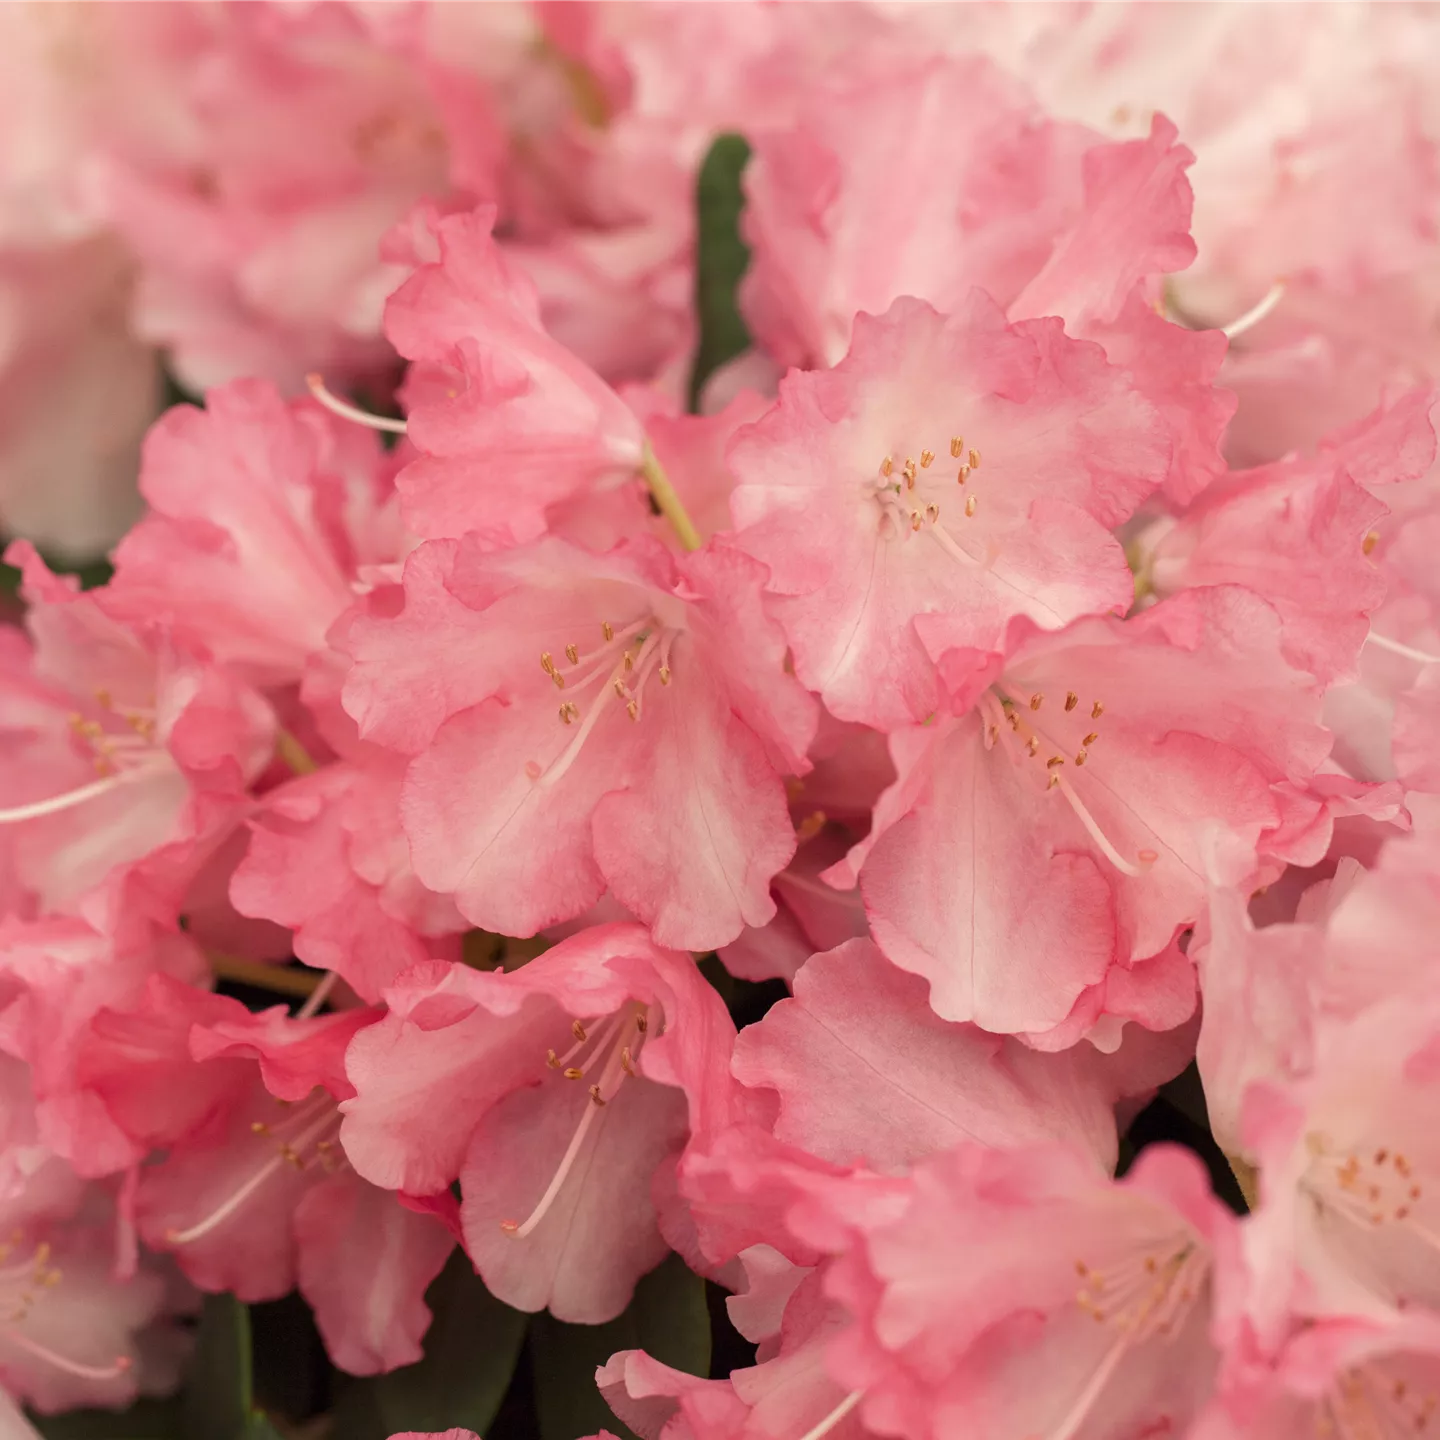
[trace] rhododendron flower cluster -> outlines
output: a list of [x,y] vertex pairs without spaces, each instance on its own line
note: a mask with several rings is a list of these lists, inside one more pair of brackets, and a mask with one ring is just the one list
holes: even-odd
[[[56,1411],[143,1406],[105,1432],[277,1436],[586,1440],[1140,1440],[1381,1440],[1440,1427],[1440,119],[1440,12],[1423,6],[476,3],[11,6],[0,15],[10,81],[0,112],[0,519],[14,591],[0,617],[0,1435],[31,1436]],[[285,1386],[261,1370],[295,1347]]]

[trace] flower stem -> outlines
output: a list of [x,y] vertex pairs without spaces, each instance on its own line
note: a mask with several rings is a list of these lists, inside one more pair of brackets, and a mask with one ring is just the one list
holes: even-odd
[[263,963],[215,952],[206,952],[212,973],[220,980],[227,980],[295,998],[309,998],[326,978],[323,973],[290,968],[282,963]]
[[641,473],[660,511],[671,524],[683,548],[688,551],[698,550],[704,542],[647,441],[642,454]]

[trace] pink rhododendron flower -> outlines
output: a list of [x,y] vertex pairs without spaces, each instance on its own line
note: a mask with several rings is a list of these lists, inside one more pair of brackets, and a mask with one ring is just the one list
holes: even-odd
[[[1237,1265],[1233,1220],[1209,1191],[1199,1161],[1179,1150],[1151,1147],[1122,1182],[1111,1182],[1081,1153],[1050,1145],[1000,1151],[967,1144],[922,1162],[907,1181],[879,1181],[740,1146],[697,1155],[682,1179],[708,1243],[727,1249],[742,1237],[729,1217],[748,1195],[752,1217],[801,1263],[820,1261],[820,1269],[793,1292],[785,1313],[828,1304],[791,1350],[782,1327],[779,1353],[756,1371],[733,1374],[730,1383],[787,1363],[804,1368],[805,1380],[783,1392],[821,1436],[852,1414],[862,1428],[851,1434],[949,1436],[962,1412],[984,1435],[1109,1433],[1183,1427],[1204,1404],[1220,1357],[1210,1336],[1212,1285]],[[642,1372],[636,1377],[651,1394],[676,1394]],[[613,1383],[627,1376],[616,1358],[607,1377]],[[732,1433],[695,1428],[697,1438]]]
[[1116,1158],[1115,1105],[1123,1096],[1142,1094],[1180,1070],[1189,1058],[1184,1040],[1150,1045],[1130,1039],[1117,1057],[1105,1056],[1087,1044],[1056,1055],[1039,1054],[1016,1041],[939,1019],[930,1008],[922,980],[891,967],[869,940],[855,940],[806,962],[794,979],[795,999],[780,1002],[739,1036],[733,1070],[743,1084],[775,1091],[779,1101],[776,1137],[838,1164],[863,1163],[885,1169],[907,1166],[964,1140],[1000,1145],[1062,1141],[1091,1152],[1104,1170],[1112,1169]]
[[[976,55],[938,57],[929,43],[908,59],[852,64],[802,97],[796,121],[759,130],[743,223],[756,251],[741,292],[747,315],[763,347],[788,364],[832,365],[844,356],[856,313],[881,313],[903,295],[918,297],[951,314],[960,311],[972,286],[983,288],[1015,319],[1059,315],[1071,336],[1097,341],[1152,405],[1171,438],[1166,487],[1178,499],[1188,499],[1223,468],[1217,448],[1234,400],[1212,386],[1226,349],[1220,335],[1196,336],[1154,314],[1159,278],[1188,265],[1195,254],[1189,231],[1192,194],[1184,172],[1193,156],[1159,116],[1145,139],[1107,145],[1093,129],[1044,117],[1025,88]],[[905,225],[877,225],[877,215],[904,212]]]
[[466,1247],[491,1292],[520,1309],[549,1309],[562,1319],[595,1324],[623,1311],[637,1279],[666,1254],[651,1193],[654,1172],[694,1134],[709,1134],[728,1122],[739,1100],[727,1073],[734,1025],[690,958],[654,947],[640,926],[610,924],[578,933],[512,974],[433,964],[418,966],[387,992],[390,1014],[352,1041],[346,1066],[357,1095],[344,1104],[343,1146],[360,1173],[378,1184],[423,1194],[437,1191],[459,1176]]
[[[743,554],[715,548],[677,562],[659,546],[637,544],[598,558],[553,539],[518,549],[488,554],[471,541],[430,543],[406,564],[406,608],[392,619],[356,621],[346,642],[356,662],[345,683],[345,702],[364,736],[415,753],[400,804],[418,878],[484,928],[525,935],[583,912],[606,890],[653,928],[658,942],[696,948],[722,944],[776,912],[768,884],[796,849],[780,774],[801,772],[814,720],[813,703],[783,668],[783,642],[760,608],[760,568]],[[537,843],[547,850],[545,867],[530,863]]]
[[[1087,991],[1107,983],[1113,966],[1131,970],[1165,951],[1179,929],[1198,915],[1205,895],[1199,831],[1204,821],[1220,822],[1262,853],[1294,801],[1281,782],[1303,785],[1325,755],[1329,739],[1316,722],[1319,700],[1308,678],[1285,664],[1277,613],[1246,590],[1189,591],[1129,621],[1088,619],[1057,635],[1034,634],[1014,647],[1011,660],[953,652],[945,660],[964,713],[895,734],[891,744],[900,778],[879,804],[860,877],[877,942],[891,960],[931,981],[931,1004],[941,1016],[1040,1039],[1075,1013],[1089,1022]],[[1121,996],[1119,1014],[1160,1030],[1188,1016],[1194,993],[1164,964],[1154,972],[1155,985]]]
[[[184,9],[131,16],[101,11],[72,14],[64,38],[79,59],[75,96],[98,167],[95,201],[141,262],[134,323],[141,334],[167,347],[182,381],[196,390],[254,373],[296,390],[307,370],[320,368],[360,376],[380,374],[392,363],[380,334],[381,303],[405,272],[381,260],[379,241],[422,197],[487,196],[498,186],[503,143],[485,84],[459,52],[427,57],[420,12],[389,19],[358,5],[288,7],[266,4],[235,12]],[[522,59],[523,47],[506,42],[507,8],[496,7],[489,58],[498,77]]]
[[1434,1243],[1435,1144],[1428,1118],[1440,1072],[1436,1068],[1436,1009],[1430,998],[1403,994],[1388,996],[1350,1020],[1319,1027],[1313,1069],[1294,1083],[1258,1083],[1246,1094],[1242,1122],[1243,1149],[1260,1163],[1262,1206],[1247,1239],[1247,1253],[1257,1277],[1249,1307],[1262,1340],[1272,1339],[1287,1305],[1304,1314],[1384,1317],[1398,1306],[1436,1306],[1440,1275]]
[[1190,1433],[1198,1440],[1308,1440],[1316,1434],[1422,1434],[1436,1409],[1440,1374],[1440,1328],[1432,1316],[1413,1315],[1395,1323],[1377,1324],[1354,1320],[1325,1322],[1297,1331],[1273,1366],[1256,1367],[1227,1384]]
[[1193,586],[1236,584],[1248,586],[1275,606],[1282,618],[1287,659],[1323,681],[1352,677],[1369,625],[1369,615],[1385,598],[1385,579],[1367,557],[1367,538],[1386,509],[1334,462],[1290,461],[1250,472],[1236,472],[1210,486],[1172,528],[1166,528],[1148,561],[1146,572],[1156,593],[1162,597]]
[[[344,1077],[341,1057],[352,1036],[376,1018],[363,1010],[295,1020],[276,1009],[253,1015],[235,1001],[173,986],[161,1007],[137,1007],[110,1017],[102,1032],[109,1058],[88,1077],[117,1123],[136,1127],[138,1139],[168,1148],[165,1160],[142,1171],[135,1204],[140,1234],[153,1248],[174,1251],[184,1273],[203,1289],[232,1291],[244,1301],[276,1298],[299,1284],[334,1361],[354,1374],[372,1373],[417,1361],[430,1314],[421,1297],[454,1245],[444,1225],[359,1178],[336,1143],[341,1122],[336,1103],[353,1093]],[[185,1100],[155,1103],[164,1090],[187,1090]]]
[[12,1417],[12,1396],[46,1414],[81,1406],[125,1406],[140,1393],[163,1393],[174,1386],[186,1347],[183,1335],[168,1322],[187,1300],[171,1277],[136,1255],[127,1260],[117,1236],[116,1204],[100,1187],[81,1182],[64,1162],[36,1142],[37,1122],[18,1067],[7,1061],[4,1093],[7,1136],[6,1183],[0,1197],[0,1220],[6,1237],[0,1258],[0,1434],[21,1438],[35,1434]]
[[298,682],[308,660],[325,648],[328,628],[353,601],[362,568],[400,560],[404,544],[389,472],[373,433],[335,420],[309,401],[286,404],[267,382],[238,382],[210,392],[204,411],[181,405],[168,412],[147,436],[140,488],[152,509],[115,551],[116,575],[104,592],[105,611],[130,624],[163,623],[180,644],[213,657],[258,685]]
[[6,1307],[6,1319],[0,1326],[0,1386],[44,1414],[85,1406],[124,1407],[142,1391],[162,1392],[174,1386],[183,1350],[177,1335],[145,1333],[167,1316],[166,1279],[153,1268],[124,1278],[115,1274],[112,1233],[102,1216],[52,1214],[13,1224],[13,1216],[0,1209],[7,1233],[0,1276],[0,1295]]
[[[862,1419],[879,1432],[938,1438],[967,1423],[980,1435],[1118,1433],[1182,1429],[1207,1394],[1217,1358],[1209,1335],[1209,1295],[1215,1270],[1231,1263],[1231,1218],[1209,1191],[1201,1165],[1183,1151],[1157,1148],[1144,1152],[1125,1181],[1109,1184],[1065,1150],[991,1152],[969,1147],[920,1167],[907,1211],[865,1235],[828,1275],[825,1290],[848,1308],[856,1321],[835,1340],[826,1356],[831,1372],[851,1387]],[[984,1245],[965,1244],[966,1233],[985,1235]]]
[[378,1003],[384,988],[412,965],[429,958],[453,958],[447,939],[467,928],[452,902],[425,889],[415,877],[397,812],[405,761],[382,752],[361,764],[335,763],[269,791],[253,820],[248,851],[230,879],[229,897],[241,914],[268,919],[291,929],[294,955],[309,965],[339,974],[364,999]]
[[882,319],[860,318],[849,355],[833,371],[787,376],[777,409],[736,438],[730,460],[739,483],[732,499],[737,545],[769,566],[770,609],[786,632],[798,675],[838,717],[890,729],[933,713],[943,693],[935,662],[952,647],[997,648],[1011,619],[1022,614],[1055,629],[1080,615],[1127,609],[1134,591],[1123,555],[1108,529],[1128,516],[1163,477],[1169,447],[1155,413],[1097,348],[1068,340],[1054,320],[1009,325],[986,296],[975,291],[950,319],[915,301],[899,301]]
[[143,1000],[152,977],[165,976],[183,984],[194,984],[208,975],[202,954],[186,936],[162,932],[131,919],[114,934],[103,934],[79,919],[55,918],[24,923],[9,917],[0,921],[0,1048],[29,1064],[35,1118],[41,1140],[83,1175],[101,1176],[138,1164],[149,1150],[117,1123],[87,1083],[84,1068],[92,1046],[94,1019],[108,1009],[132,1007]]
[[386,332],[400,353],[414,363],[405,387],[409,437],[422,453],[398,477],[407,522],[420,535],[450,537],[479,529],[511,543],[533,539],[544,531],[546,509],[597,484],[631,476],[642,463],[643,436],[638,420],[614,391],[542,327],[535,288],[493,240],[494,208],[485,206],[474,213],[449,216],[435,222],[440,260],[422,267],[387,303]]
[[140,631],[109,618],[97,593],[81,594],[72,580],[52,576],[27,543],[17,543],[8,554],[23,565],[33,648],[12,641],[3,648],[5,727],[16,739],[0,755],[0,837],[10,850],[17,906],[22,912],[73,911],[90,902],[98,918],[119,903],[122,886],[136,892],[130,902],[169,922],[185,885],[213,846],[238,822],[244,806],[244,786],[266,767],[273,742],[274,717],[261,698],[224,671],[173,645],[163,631]]

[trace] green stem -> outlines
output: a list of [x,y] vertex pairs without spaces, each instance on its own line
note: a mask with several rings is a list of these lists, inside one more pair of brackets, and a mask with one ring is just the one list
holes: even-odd
[[641,473],[660,511],[670,523],[685,551],[695,551],[702,547],[703,540],[647,441],[644,447],[641,464]]

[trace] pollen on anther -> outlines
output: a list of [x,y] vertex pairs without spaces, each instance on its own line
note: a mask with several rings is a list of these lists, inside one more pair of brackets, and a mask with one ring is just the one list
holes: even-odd
[[623,667],[626,672],[632,671],[634,667],[634,657],[633,652],[627,650],[624,654],[623,659]]
[[580,1068],[576,1067],[567,1067],[562,1072],[564,1078],[574,1081],[583,1078],[584,1071]]
[[981,463],[981,457],[979,451],[971,447],[968,452],[967,459],[969,467],[972,471],[979,468]]
[[1050,757],[1047,761],[1047,769],[1054,769],[1063,765],[1065,761],[1063,757],[1057,755]]
[[1104,712],[1104,706],[1100,701],[1094,702],[1090,713],[1092,719],[1098,719]]
[[662,686],[669,686],[671,679],[671,672],[669,667],[665,665],[661,665],[658,669],[657,673],[659,681]]
[[579,1019],[575,1019],[572,1023],[571,1030],[578,1042],[584,1043],[588,1037],[588,1033],[583,1024]]
[[1042,692],[1037,692],[1029,697],[1029,708],[1033,711],[1038,711],[1043,703],[1044,696]]
[[572,643],[565,646],[565,655],[572,665],[578,663],[579,657],[578,647]]
[[1085,764],[1088,757],[1087,751],[1083,748],[1076,752],[1074,759],[1074,763],[1078,768]]
[[1089,732],[1082,740],[1082,746],[1088,747],[1094,743],[1099,737],[1097,732]]
[[639,1033],[644,1034],[648,1032],[648,1017],[643,1013],[636,1016],[636,1026]]
[[1031,758],[1037,754],[1039,747],[1039,738],[1033,735],[1026,741],[1026,748]]
[[950,442],[950,453],[953,458],[960,458],[964,451],[964,443],[962,435],[953,436]]
[[553,674],[554,670],[553,658],[549,652],[542,652],[540,658],[540,664],[543,671],[548,674]]
[[891,457],[887,455],[881,463],[880,468],[881,475],[887,477],[893,473],[893,462]]
[[559,708],[559,716],[562,722],[568,726],[574,722],[579,716],[579,708],[572,702],[563,702]]
[[961,486],[965,486],[970,473],[969,467],[962,465],[957,474],[957,483]]
[[940,509],[937,504],[931,503],[926,506],[925,515],[927,520],[933,524],[938,522],[940,514]]
[[913,532],[918,532],[922,526],[923,518],[919,511],[911,511],[911,527]]
[[904,476],[908,487],[913,488],[917,468],[914,459],[907,457],[902,470]]
[[1073,711],[1078,703],[1078,695],[1074,692],[1067,692],[1066,698],[1064,704],[1064,708],[1066,712]]
[[1372,530],[1365,535],[1362,544],[1362,553],[1367,556],[1372,553],[1379,541],[1380,536],[1378,531]]
[[632,721],[638,721],[639,709],[638,702],[634,700],[630,700],[626,706],[627,714]]
[[976,512],[978,501],[976,495],[972,494],[968,496],[964,509],[966,517],[973,517]]
[[920,468],[928,468],[933,462],[935,457],[934,452],[928,449],[925,449],[921,451],[920,464]]
[[589,1093],[591,1101],[598,1106],[603,1106],[607,1103],[602,1094],[599,1084],[592,1084],[589,1088]]
[[611,623],[607,620],[602,622],[602,632],[604,639],[608,642],[613,640],[614,636],[614,630]]
[[252,1122],[250,1126],[252,1133],[259,1135],[267,1134],[269,1127],[265,1122],[256,1120]]
[[565,688],[565,680],[563,675],[557,671],[552,669],[550,672],[550,677],[557,688],[561,689]]

